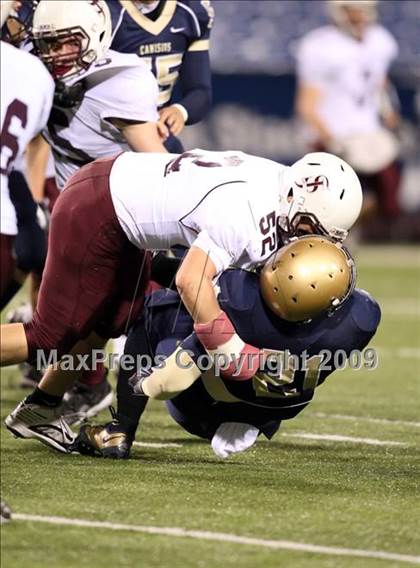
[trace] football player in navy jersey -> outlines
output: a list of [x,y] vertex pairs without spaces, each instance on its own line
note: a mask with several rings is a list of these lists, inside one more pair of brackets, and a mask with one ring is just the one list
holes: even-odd
[[[107,0],[113,20],[113,40],[111,48],[120,52],[137,54],[147,62],[158,81],[160,93],[159,99],[161,134],[170,134],[164,146],[171,152],[180,154],[183,150],[182,145],[176,137],[186,125],[195,124],[204,118],[210,108],[212,92],[209,53],[209,37],[214,18],[214,11],[209,0],[186,0],[182,1],[166,0],[149,0],[139,1]],[[180,96],[178,102],[174,103],[174,88],[179,78]]]
[[[281,421],[293,418],[310,403],[317,387],[334,371],[338,360],[333,355],[339,351],[344,359],[354,350],[359,352],[370,342],[380,322],[380,307],[368,293],[354,288],[354,270],[343,268],[340,294],[330,286],[342,273],[340,267],[335,274],[324,268],[335,264],[327,248],[315,251],[319,237],[305,237],[300,243],[281,249],[260,274],[231,268],[223,273],[218,281],[219,292],[218,300],[243,339],[268,350],[281,351],[281,366],[257,372],[252,379],[241,381],[225,380],[210,370],[198,369],[199,359],[206,353],[194,333],[191,317],[181,305],[179,297],[173,290],[161,290],[148,297],[143,315],[130,332],[126,345],[126,354],[133,356],[149,354],[155,357],[166,357],[158,390],[147,390],[155,398],[175,397],[165,401],[170,415],[189,433],[212,441],[213,450],[221,457],[244,450],[255,442],[260,432],[270,440],[280,427]],[[113,421],[104,426],[83,425],[74,447],[82,453],[114,458],[127,458],[140,418],[148,399],[134,394],[129,385],[129,380],[139,392],[137,379],[129,378],[133,371],[121,369],[118,384],[118,411]],[[184,375],[191,384],[187,389],[175,395],[161,389],[166,375]],[[326,311],[308,321],[301,322],[309,313],[331,304],[340,308]],[[143,380],[151,376],[149,371],[142,370]],[[174,365],[173,352],[180,354]],[[348,255],[348,267],[353,265]],[[181,353],[189,353],[184,360]],[[194,375],[190,381],[188,374]]]

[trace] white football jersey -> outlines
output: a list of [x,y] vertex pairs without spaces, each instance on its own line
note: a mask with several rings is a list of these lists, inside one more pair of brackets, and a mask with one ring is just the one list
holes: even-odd
[[297,68],[299,80],[304,83],[318,88],[322,94],[318,111],[331,133],[338,139],[356,134],[372,133],[380,126],[378,114],[380,97],[390,64],[397,54],[398,46],[392,35],[381,25],[371,25],[360,42],[336,26],[331,25],[319,28],[310,32],[301,40],[297,52]]
[[[55,162],[57,186],[62,190],[69,177],[82,166],[96,159],[113,155],[123,150],[130,150],[128,145],[118,129],[109,122],[109,118],[125,119],[146,122],[156,122],[158,118],[157,106],[158,96],[158,86],[155,78],[144,62],[133,54],[122,54],[109,50],[104,59],[95,63],[83,77],[86,89],[81,101],[73,107],[65,109],[54,106],[45,136],[52,148]],[[79,77],[72,82],[80,81]]]
[[45,67],[39,59],[4,42],[1,42],[1,179],[1,233],[11,235],[17,234],[17,226],[16,213],[9,196],[8,183],[8,177],[15,163],[18,162],[27,145],[46,125],[52,104],[54,91],[54,82]]
[[150,153],[146,154],[129,152],[121,154],[116,160],[111,170],[110,187],[113,203],[120,223],[129,240],[139,248],[153,250],[169,249],[175,245],[194,246],[199,247],[209,255],[219,272],[230,266],[250,268],[262,263],[278,248],[278,229],[279,215],[281,195],[283,173],[288,168],[270,160],[245,154],[239,151],[215,152],[195,149],[179,155]]

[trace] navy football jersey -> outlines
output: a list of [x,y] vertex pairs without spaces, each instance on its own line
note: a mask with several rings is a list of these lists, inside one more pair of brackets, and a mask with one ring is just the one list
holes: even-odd
[[[170,103],[172,97],[174,86],[178,79],[185,56],[195,54],[202,54],[208,63],[209,38],[214,16],[214,11],[209,0],[185,0],[181,2],[172,0],[161,0],[157,8],[149,14],[144,14],[135,6],[133,2],[121,0],[108,0],[108,4],[111,11],[114,26],[112,49],[126,53],[136,53],[147,63],[157,79],[160,91],[159,106],[163,107]],[[193,66],[189,72],[197,73],[200,78],[200,82],[205,82],[209,86],[210,77],[201,77],[204,60],[197,66],[193,61]],[[195,123],[195,108],[182,99],[178,102],[186,108],[189,116],[188,124]],[[208,74],[211,70],[207,62]]]
[[[348,356],[352,350],[362,350],[374,335],[380,320],[380,308],[373,298],[363,290],[355,290],[344,306],[329,316],[325,314],[307,323],[288,322],[279,318],[267,308],[260,293],[259,278],[257,274],[241,270],[226,270],[221,276],[218,282],[220,289],[218,300],[223,310],[227,313],[240,337],[246,342],[258,347],[284,352],[286,356],[299,356],[296,370],[285,365],[285,372],[276,377],[261,372],[248,381],[233,381],[203,374],[201,381],[197,381],[194,389],[205,387],[208,395],[220,403],[246,403],[246,414],[249,418],[251,406],[261,415],[281,420],[295,417],[312,399],[316,388],[334,371],[334,362],[331,358],[325,365],[325,358],[319,355],[323,349],[333,353],[340,350]],[[148,333],[153,350],[160,354],[169,355],[179,343],[179,339],[191,333],[188,338],[181,342],[181,346],[194,354],[193,360],[206,352],[192,331],[193,327],[192,319],[179,303],[179,298],[176,293],[165,290],[153,294],[147,301],[145,310]],[[282,364],[287,363],[286,359],[281,358]]]

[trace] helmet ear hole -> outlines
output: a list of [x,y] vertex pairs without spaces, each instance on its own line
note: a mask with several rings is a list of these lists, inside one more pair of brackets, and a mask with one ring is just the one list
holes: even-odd
[[342,200],[344,196],[345,190],[344,188],[341,192],[339,199]]
[[293,188],[291,187],[289,190],[287,197],[287,201],[288,200],[292,199],[294,194],[293,192]]

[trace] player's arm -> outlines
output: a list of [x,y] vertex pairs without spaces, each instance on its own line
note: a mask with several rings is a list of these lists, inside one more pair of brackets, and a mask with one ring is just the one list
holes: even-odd
[[46,171],[49,157],[50,147],[43,137],[39,133],[28,145],[25,153],[28,183],[34,199],[38,204],[44,199],[44,190]]
[[316,131],[321,142],[327,147],[331,145],[333,138],[326,125],[319,113],[319,106],[323,95],[321,89],[318,87],[307,83],[301,82],[298,86],[296,102],[296,111],[299,116]]
[[167,152],[167,151],[162,142],[156,123],[152,122],[140,122],[123,119],[112,118],[107,120],[119,129],[132,150],[138,152]]
[[36,58],[34,62],[39,68],[39,74],[37,88],[42,90],[43,100],[39,110],[39,117],[34,136],[27,146],[25,155],[26,163],[28,184],[32,193],[34,199],[38,204],[44,199],[44,187],[50,149],[49,145],[42,136],[41,132],[46,128],[53,103],[55,88],[55,84],[51,76],[40,60]]
[[295,105],[297,114],[316,132],[319,140],[322,143],[328,148],[333,141],[333,137],[320,113],[320,108],[326,93],[330,88],[339,88],[331,83],[330,78],[331,72],[331,66],[328,49],[324,44],[323,36],[319,37],[319,32],[316,31],[308,33],[299,43],[296,50],[296,62],[297,86],[296,101]]
[[210,110],[212,98],[212,91],[210,62],[208,50],[198,51],[187,51],[184,56],[180,72],[180,82],[182,98],[179,102],[164,108],[160,112],[160,121],[167,125],[174,136],[179,135],[185,124],[191,125],[196,123],[203,119]]
[[209,256],[202,249],[193,246],[189,250],[182,263],[177,273],[175,282],[182,301],[196,323],[205,323],[214,320],[219,314],[221,310],[217,300],[213,285],[213,280],[217,274],[216,266]]
[[[183,302],[195,322],[203,327],[210,326],[210,333],[212,322],[215,322],[222,312],[213,286],[213,281],[218,271],[216,265],[210,257],[203,249],[192,246],[185,257],[176,275],[176,286]],[[167,358],[164,366],[156,369],[150,374],[133,376],[130,381],[135,393],[145,395],[151,398],[163,400],[173,397],[185,390],[199,378],[201,371],[190,356],[191,351],[190,346],[181,344],[172,355]],[[202,340],[203,347],[206,346]]]
[[394,88],[387,78],[384,82],[380,98],[380,106],[379,110],[382,120],[387,128],[393,130],[399,127],[401,119],[398,111],[399,105],[398,96]]
[[211,73],[209,56],[210,36],[215,14],[212,4],[209,0],[203,0],[199,2],[190,2],[189,7],[194,13],[199,25],[198,33],[190,44],[183,57],[179,78],[179,83],[181,90],[181,100],[160,110],[160,123],[167,125],[173,135],[179,135],[185,124],[192,125],[203,119],[210,109],[212,97]]
[[103,111],[102,118],[120,130],[132,150],[138,152],[167,152],[162,141],[165,137],[158,125],[159,116],[157,111],[159,91],[156,79],[143,63],[139,63],[139,66],[127,69],[118,76],[122,88],[115,88],[110,95],[108,108]]

